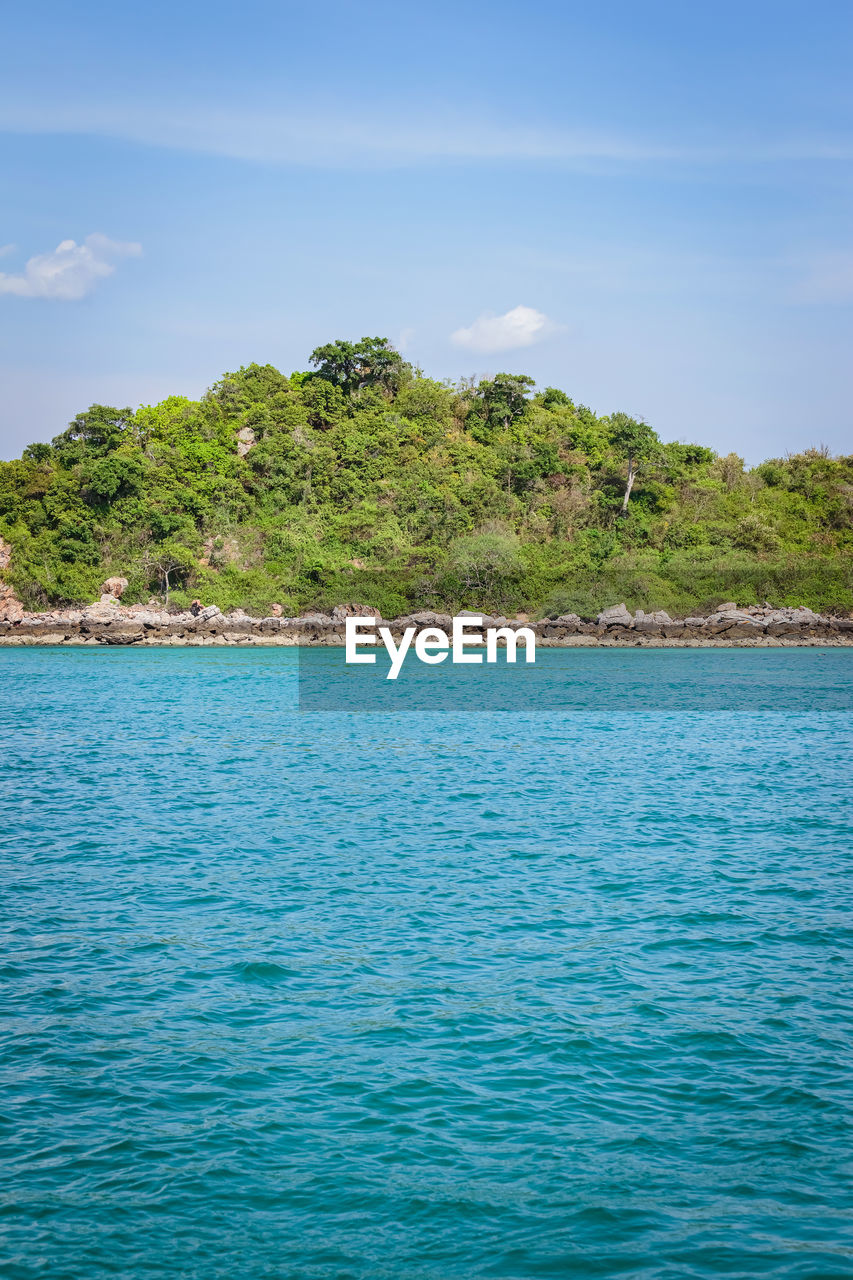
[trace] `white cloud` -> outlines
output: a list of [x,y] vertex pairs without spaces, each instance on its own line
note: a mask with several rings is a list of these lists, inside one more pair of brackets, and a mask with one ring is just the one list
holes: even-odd
[[690,164],[717,165],[730,163],[845,162],[853,158],[853,143],[849,137],[766,138],[748,144],[722,136],[715,144],[688,138],[657,138],[577,126],[563,128],[444,109],[425,102],[390,119],[385,111],[372,111],[359,103],[332,107],[321,101],[268,104],[241,102],[156,101],[123,97],[121,102],[51,100],[42,95],[37,102],[0,100],[0,133],[87,135],[267,164],[296,164],[314,167],[403,167],[447,161],[508,161],[557,163],[576,167]]
[[43,99],[37,104],[0,102],[0,133],[44,134],[48,133],[110,137],[147,145],[223,156],[260,163],[321,166],[406,166],[450,160],[492,161],[497,160],[627,163],[681,159],[683,152],[678,146],[580,128],[564,130],[519,125],[513,121],[463,116],[430,105],[390,121],[385,114],[362,109],[329,110],[323,103],[255,107],[247,103],[205,104],[172,101],[168,104],[127,100],[106,109],[99,103],[50,102]]
[[451,340],[455,345],[485,354],[501,352],[533,346],[558,328],[545,314],[530,307],[519,305],[503,314],[484,313],[477,318],[471,326],[458,329],[451,334]]
[[34,256],[28,260],[23,271],[18,274],[0,273],[0,293],[29,298],[43,298],[65,300],[77,300],[89,293],[101,278],[111,275],[115,269],[115,261],[122,257],[140,255],[142,246],[137,243],[114,241],[99,233],[93,233],[80,244],[71,239],[63,240],[54,251]]

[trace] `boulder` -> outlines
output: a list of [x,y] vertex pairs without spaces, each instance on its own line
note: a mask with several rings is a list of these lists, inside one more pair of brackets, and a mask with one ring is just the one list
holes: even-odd
[[207,621],[217,617],[222,613],[219,607],[215,605],[210,605],[200,610],[198,617],[200,621]]
[[309,614],[295,619],[289,620],[286,624],[290,630],[311,633],[315,633],[319,631],[324,631],[334,625],[329,617],[319,614]]
[[246,426],[237,431],[237,452],[240,457],[245,457],[256,442],[255,431],[250,427]]
[[119,600],[128,586],[128,581],[125,577],[114,576],[105,580],[100,589],[103,595],[107,595],[115,598]]
[[802,606],[790,611],[790,620],[801,625],[812,626],[820,624],[822,620],[821,616],[805,606]]
[[144,639],[144,630],[139,627],[117,627],[96,636],[97,641],[102,644],[123,646],[138,643]]
[[17,599],[13,588],[0,581],[0,621],[17,622],[23,618],[24,610],[22,603]]
[[598,625],[602,625],[607,627],[616,626],[631,627],[634,621],[633,617],[623,602],[618,605],[612,606],[604,610],[598,615],[597,620]]
[[20,601],[14,598],[0,602],[0,620],[11,623],[18,622],[24,618],[24,608]]
[[99,625],[109,625],[121,619],[122,615],[118,602],[106,596],[101,601],[86,608],[83,612],[81,621],[84,626]]
[[748,618],[736,622],[723,633],[726,638],[744,638],[761,636],[765,634],[766,629],[763,621]]
[[380,612],[376,609],[370,606],[354,603],[336,606],[331,612],[331,621],[335,623],[345,622],[347,617],[369,617],[380,618]]

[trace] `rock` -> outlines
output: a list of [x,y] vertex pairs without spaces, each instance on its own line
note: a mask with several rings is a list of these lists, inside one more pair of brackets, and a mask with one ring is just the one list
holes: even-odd
[[699,628],[704,627],[708,620],[705,616],[692,616],[684,619],[684,625],[688,627]]
[[84,610],[81,621],[83,625],[108,625],[120,620],[122,616],[118,602],[108,598],[104,598],[98,603],[92,605]]
[[0,621],[11,622],[17,622],[23,619],[24,613],[24,608],[20,601],[13,597],[1,602],[0,603]]
[[124,628],[113,628],[106,632],[95,637],[100,644],[114,645],[128,645],[138,643],[144,639],[144,631],[140,628]]
[[345,622],[347,617],[369,617],[380,618],[380,612],[376,609],[367,605],[357,604],[345,604],[347,605],[337,606],[332,610],[331,617],[331,621],[335,623]]
[[708,624],[720,624],[729,625],[740,622],[751,622],[755,620],[751,615],[744,610],[734,609],[718,610],[707,619]]
[[660,625],[667,624],[671,624],[674,620],[664,611],[660,610],[644,616],[654,622]]
[[103,605],[113,605],[118,606],[120,602],[117,597],[109,593],[103,593],[100,597],[99,603]]
[[119,600],[128,586],[128,581],[125,577],[114,576],[105,580],[101,587],[102,596],[107,595],[115,598]]
[[11,561],[12,550],[10,545],[0,538],[0,571],[7,569]]
[[481,619],[483,628],[494,626],[495,622],[495,618],[483,611],[463,610],[458,610],[455,616],[460,618],[469,619]]
[[209,605],[201,610],[197,616],[200,620],[205,621],[218,617],[221,613],[220,607],[214,605]]
[[718,605],[715,612],[719,613],[737,611],[738,607],[735,602],[726,602]]
[[24,617],[24,609],[22,604],[15,595],[14,588],[0,581],[0,621],[17,622]]
[[581,622],[579,615],[572,613],[567,613],[559,616],[553,620],[555,624],[564,627],[573,627],[578,626]]
[[624,603],[604,609],[598,616],[597,621],[598,625],[611,626],[623,626],[628,627],[632,626],[634,620]]
[[778,637],[799,635],[801,630],[798,625],[785,620],[779,621],[773,620],[767,623],[766,630],[766,634],[772,637]]
[[334,625],[329,617],[317,613],[304,615],[298,618],[290,620],[286,623],[289,629],[302,632],[307,632],[311,633],[328,629]]
[[244,457],[250,450],[256,442],[255,433],[251,427],[246,426],[240,429],[237,433],[237,452],[240,457]]
[[789,612],[791,621],[799,623],[801,625],[814,625],[818,624],[822,621],[821,617],[805,606],[801,606]]
[[763,622],[756,619],[744,619],[737,622],[725,631],[726,638],[744,638],[752,636],[759,636],[765,634],[765,627]]

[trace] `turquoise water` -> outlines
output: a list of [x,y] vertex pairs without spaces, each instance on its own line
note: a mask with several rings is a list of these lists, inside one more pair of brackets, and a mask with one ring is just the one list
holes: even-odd
[[[7,1277],[128,1277],[461,1280],[471,1277],[853,1277],[851,882],[853,650],[564,652],[544,654],[555,690],[573,679],[599,691],[603,710],[576,714],[546,696],[518,715],[377,715],[295,712],[296,655],[289,650],[0,650],[2,1018],[0,1025],[0,1248]],[[617,695],[628,680],[680,688],[688,707],[634,710]],[[689,691],[711,673],[732,692],[734,710],[691,712]],[[802,690],[794,712],[750,711],[755,681]]]

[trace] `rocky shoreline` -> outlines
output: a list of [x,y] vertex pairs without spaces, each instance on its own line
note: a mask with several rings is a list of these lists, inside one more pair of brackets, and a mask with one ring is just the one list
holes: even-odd
[[[375,610],[359,605],[338,606],[329,614],[312,613],[292,618],[279,615],[257,618],[236,610],[224,615],[217,606],[195,607],[185,612],[168,611],[153,603],[123,606],[117,597],[105,594],[96,605],[37,613],[27,612],[0,583],[0,645],[81,645],[98,646],[227,645],[342,646],[347,616],[378,616]],[[532,627],[540,646],[764,647],[853,645],[853,618],[817,614],[807,608],[740,607],[729,601],[708,615],[674,619],[664,612],[630,614],[624,603],[605,610],[592,621],[573,614],[531,622],[523,615],[508,619],[483,616],[483,626]],[[450,628],[451,618],[445,614],[423,611],[385,622],[396,637],[409,626]]]

